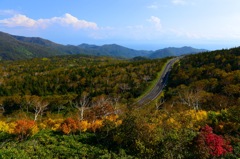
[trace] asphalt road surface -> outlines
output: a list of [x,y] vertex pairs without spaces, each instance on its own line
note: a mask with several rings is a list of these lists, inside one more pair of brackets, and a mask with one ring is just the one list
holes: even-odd
[[154,88],[147,94],[142,98],[134,104],[134,106],[138,106],[140,107],[145,105],[149,103],[153,100],[157,98],[162,91],[167,82],[167,78],[168,78],[170,72],[173,65],[177,60],[181,58],[182,57],[178,57],[174,58],[169,61],[168,62],[165,68],[164,69],[163,74],[162,74]]

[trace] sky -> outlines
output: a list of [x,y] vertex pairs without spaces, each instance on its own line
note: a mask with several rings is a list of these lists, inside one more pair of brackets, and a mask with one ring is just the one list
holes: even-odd
[[0,31],[15,35],[31,37],[39,37],[47,39],[57,43],[64,44],[78,45],[84,43],[99,45],[108,44],[118,44],[127,47],[140,50],[154,50],[166,47],[174,47],[191,46],[197,48],[202,48],[212,50],[235,47],[240,46],[240,0],[33,0],[0,0]]

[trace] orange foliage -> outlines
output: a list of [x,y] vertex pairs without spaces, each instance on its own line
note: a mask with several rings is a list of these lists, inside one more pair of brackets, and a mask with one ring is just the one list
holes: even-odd
[[76,133],[78,129],[78,124],[76,120],[75,122],[75,120],[71,118],[66,118],[68,119],[65,119],[59,128],[59,130],[63,132],[65,134]]
[[48,129],[54,131],[59,131],[64,133],[65,134],[73,134],[79,132],[85,132],[87,131],[92,132],[96,132],[96,131],[101,129],[104,125],[105,121],[109,121],[115,125],[116,127],[122,124],[122,120],[120,120],[118,115],[110,115],[102,118],[91,121],[87,120],[81,120],[81,121],[71,118],[65,118],[67,119],[60,118],[54,119],[48,118],[44,120],[41,122],[35,123],[35,121],[31,120],[23,119],[25,120],[19,120],[14,122],[10,122],[0,121],[0,132],[6,132],[10,134],[14,134],[18,136],[18,138],[22,140],[23,139],[33,135],[39,132],[39,129]]
[[[37,129],[34,121],[32,120],[20,120],[16,121],[16,124],[14,129],[13,134],[18,135],[18,138],[22,140],[23,139],[31,135],[35,134],[37,130],[35,129]],[[34,133],[33,131],[34,129]]]

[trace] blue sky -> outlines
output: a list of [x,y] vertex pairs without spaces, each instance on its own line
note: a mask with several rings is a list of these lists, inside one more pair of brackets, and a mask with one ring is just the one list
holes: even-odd
[[41,37],[62,44],[70,44],[77,45],[82,43],[86,43],[99,45],[116,43],[130,48],[152,50],[173,46],[177,47],[186,46],[192,46],[198,48],[204,48],[212,50],[240,46],[240,0],[33,0],[0,0],[0,31],[6,32],[11,34],[34,37]]

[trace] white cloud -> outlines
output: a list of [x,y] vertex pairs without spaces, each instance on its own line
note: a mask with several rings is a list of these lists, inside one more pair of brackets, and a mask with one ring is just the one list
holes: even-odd
[[80,20],[77,18],[68,13],[67,13],[62,17],[55,17],[51,19],[50,20],[50,21],[61,24],[62,25],[69,25],[77,29],[89,28],[92,29],[98,29],[97,24],[93,22],[89,22],[85,20]]
[[151,16],[150,19],[147,20],[152,23],[153,23],[155,27],[158,31],[162,30],[161,20],[157,17],[155,16]]
[[98,29],[98,28],[97,24],[93,22],[89,22],[85,20],[80,20],[77,18],[68,13],[67,12],[64,16],[60,17],[55,17],[48,19],[41,19],[35,20],[30,18],[25,15],[19,14],[13,16],[13,17],[1,20],[0,21],[0,25],[8,27],[26,27],[31,28],[29,27],[41,28],[45,28],[51,25],[55,24],[59,24],[63,26],[70,26],[76,29]]
[[184,5],[188,3],[184,0],[172,0],[172,3],[176,5]]
[[8,27],[13,27],[17,26],[24,27],[32,27],[36,26],[36,22],[37,23],[35,20],[31,19],[24,15],[18,14],[16,15],[11,18],[0,20],[0,24]]

